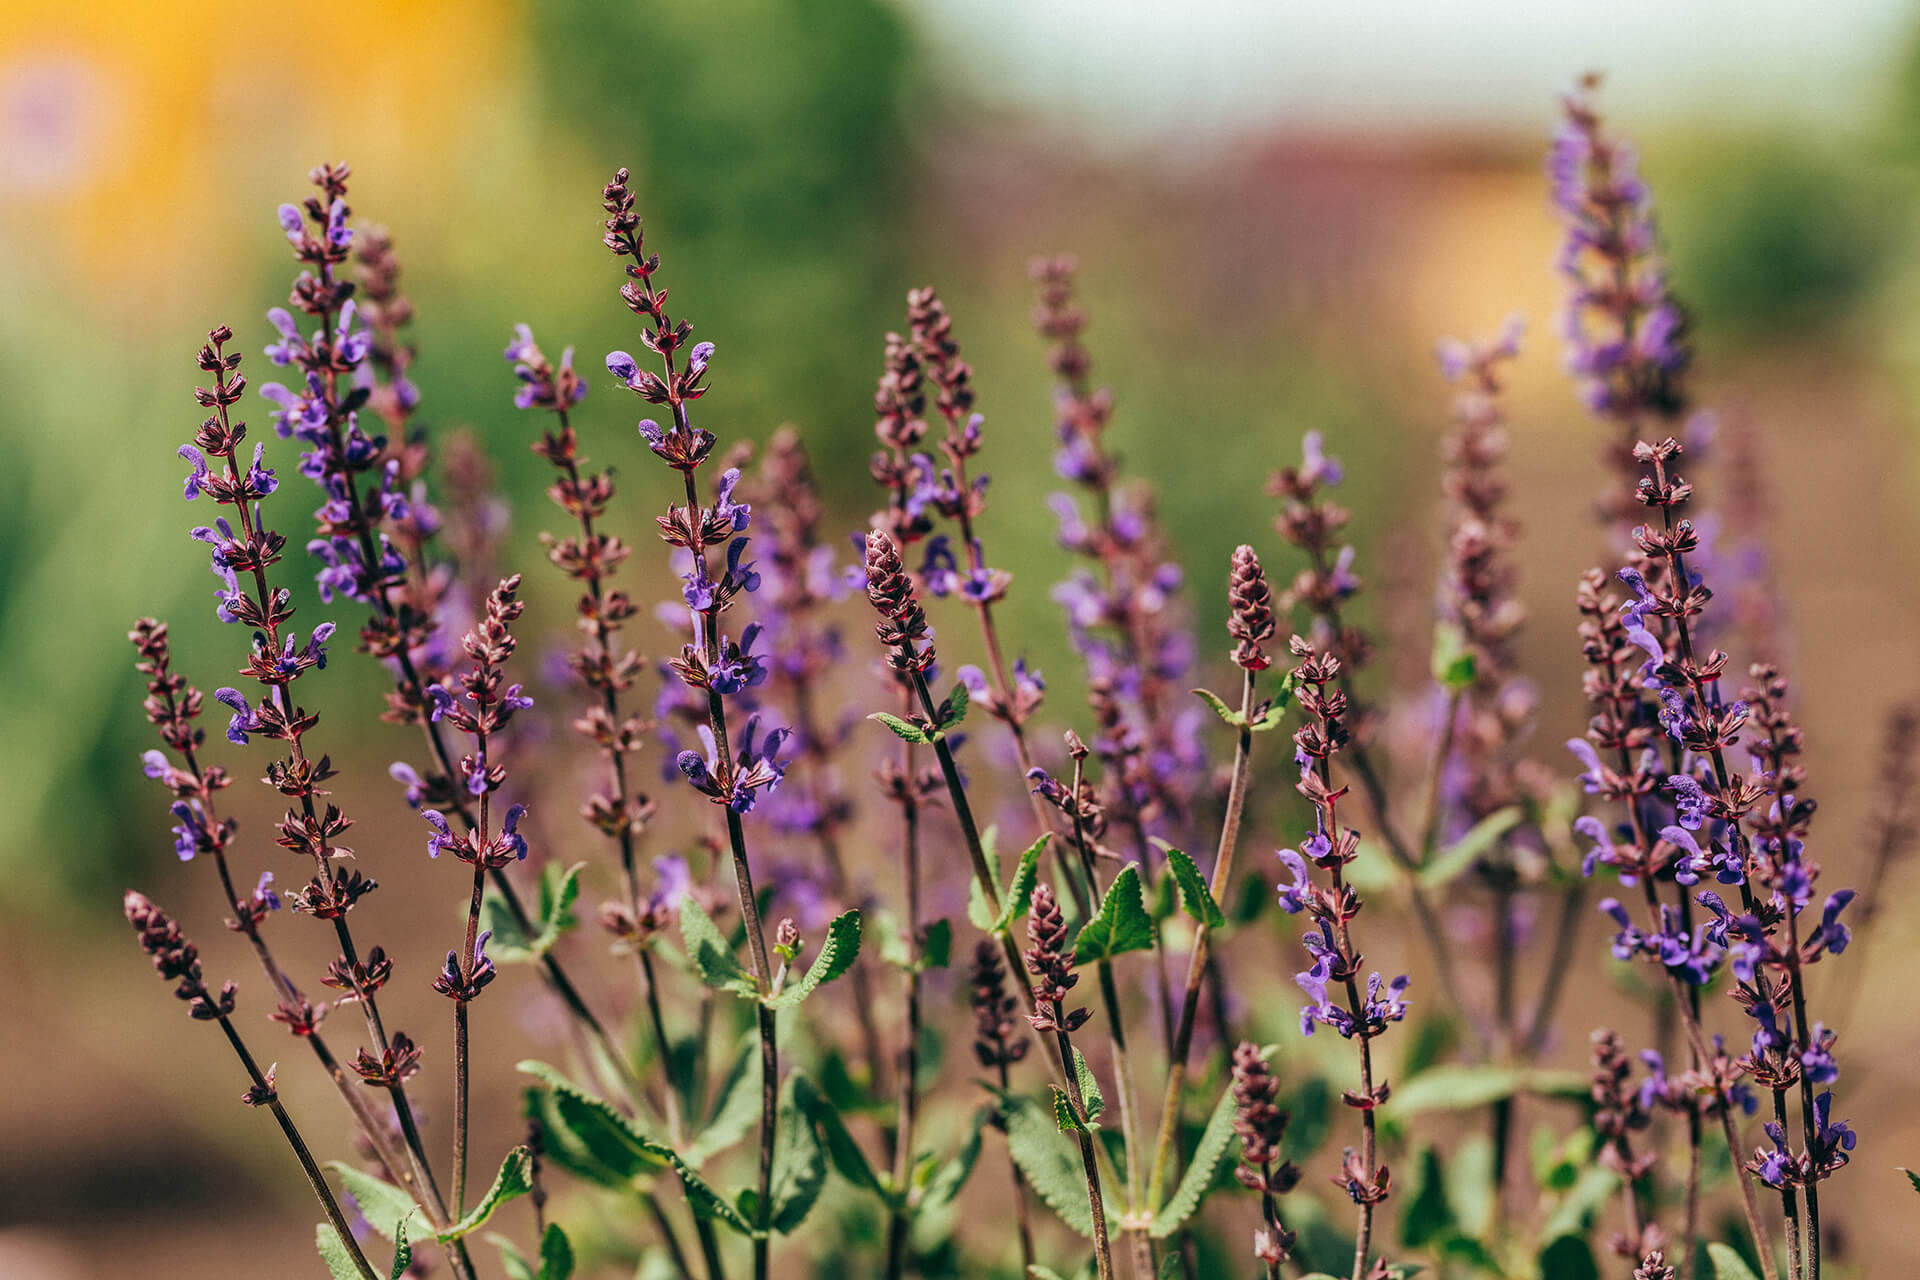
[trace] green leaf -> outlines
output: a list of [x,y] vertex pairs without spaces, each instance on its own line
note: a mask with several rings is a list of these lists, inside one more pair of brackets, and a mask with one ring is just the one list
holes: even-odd
[[1456,1226],[1454,1216],[1445,1193],[1444,1174],[1439,1153],[1428,1145],[1421,1150],[1414,1182],[1414,1194],[1404,1202],[1400,1219],[1400,1237],[1403,1244],[1411,1248],[1421,1248]]
[[532,1191],[532,1159],[527,1147],[518,1146],[509,1151],[487,1191],[478,1204],[459,1221],[437,1234],[442,1243],[458,1239],[483,1226],[499,1205]]
[[1561,1199],[1541,1231],[1542,1237],[1550,1239],[1559,1235],[1579,1233],[1587,1229],[1612,1197],[1620,1184],[1617,1175],[1597,1164],[1587,1164],[1577,1175],[1571,1188]]
[[1446,1189],[1450,1206],[1463,1234],[1477,1241],[1490,1235],[1495,1205],[1493,1176],[1493,1154],[1491,1142],[1485,1136],[1475,1136],[1455,1144],[1449,1159]]
[[743,1215],[696,1172],[676,1158],[675,1167],[680,1176],[689,1205],[695,1216],[704,1220],[718,1220],[743,1236],[752,1237],[755,1233],[750,1221]]
[[1049,1084],[1056,1124],[1062,1134],[1089,1134],[1090,1130],[1077,1114],[1066,1091],[1057,1085]]
[[918,726],[897,716],[883,712],[870,713],[867,718],[882,723],[898,737],[911,744],[925,744],[933,740],[928,733]]
[[1270,732],[1283,726],[1286,712],[1292,700],[1294,677],[1292,672],[1288,672],[1283,678],[1280,688],[1273,697],[1256,709],[1255,715],[1248,726],[1251,732],[1259,733]]
[[952,1201],[964,1187],[974,1168],[982,1148],[983,1131],[996,1114],[992,1107],[982,1107],[976,1111],[966,1137],[954,1155],[934,1173],[927,1185],[921,1204],[924,1209],[935,1209]]
[[727,939],[723,936],[711,918],[691,895],[684,897],[679,907],[680,927],[688,958],[703,983],[711,988],[748,996],[756,994],[753,978],[738,962]]
[[1063,1141],[1054,1121],[1029,1099],[1009,1094],[1001,1094],[1002,1114],[1010,1154],[1037,1195],[1070,1229],[1091,1240],[1093,1232],[1084,1168],[1073,1144]]
[[1910,1183],[1916,1191],[1920,1191],[1920,1174],[1916,1174],[1911,1168],[1900,1167],[1899,1171],[1903,1172],[1907,1177]]
[[1441,1066],[1430,1069],[1395,1089],[1388,1105],[1397,1116],[1432,1110],[1472,1110],[1521,1093],[1570,1098],[1584,1097],[1589,1084],[1586,1076],[1572,1071],[1493,1066]]
[[1202,699],[1222,721],[1235,728],[1246,727],[1247,722],[1236,709],[1232,708],[1220,697],[1208,690],[1196,687],[1190,691]]
[[316,1247],[334,1280],[365,1280],[365,1274],[356,1263],[352,1253],[332,1226],[326,1222],[316,1226]]
[[1454,691],[1464,690],[1472,685],[1476,676],[1476,661],[1474,652],[1467,647],[1462,629],[1454,624],[1441,624],[1435,628],[1432,661],[1432,674],[1444,687]]
[[813,1123],[834,1169],[843,1179],[862,1189],[890,1198],[888,1188],[875,1174],[862,1151],[846,1128],[840,1113],[804,1073],[795,1070],[788,1078],[796,1108]]
[[354,1166],[335,1161],[324,1166],[336,1175],[368,1224],[385,1239],[397,1242],[397,1232],[417,1213],[422,1213],[411,1193]]
[[797,1006],[822,984],[840,976],[849,969],[860,951],[861,921],[859,910],[848,910],[830,922],[828,934],[807,972],[796,982],[791,980],[776,994],[766,997],[763,1002],[770,1008],[778,1010]]
[[1577,1235],[1563,1235],[1552,1241],[1539,1255],[1540,1274],[1558,1280],[1601,1280],[1601,1272],[1588,1243]]
[[1192,858],[1182,850],[1170,847],[1165,854],[1168,871],[1178,887],[1183,907],[1188,915],[1210,929],[1219,929],[1225,926],[1225,916],[1199,872]]
[[1023,852],[1004,894],[999,915],[993,919],[988,931],[1002,935],[1027,914],[1037,880],[1039,863],[1050,836],[1043,834]]
[[826,1156],[811,1119],[802,1112],[795,1099],[796,1076],[790,1074],[781,1091],[771,1190],[772,1209],[770,1223],[773,1229],[788,1235],[800,1226],[818,1198],[827,1176]]
[[1162,1259],[1156,1275],[1156,1280],[1177,1280],[1183,1273],[1183,1261],[1179,1251],[1170,1253]]
[[556,863],[550,863],[544,868],[540,884],[540,896],[542,931],[536,944],[543,955],[565,934],[578,926],[579,920],[573,909],[580,894],[580,874],[586,863],[580,862],[563,869]]
[[1223,1091],[1210,1116],[1187,1166],[1171,1197],[1155,1214],[1149,1232],[1154,1238],[1163,1239],[1173,1234],[1196,1210],[1214,1178],[1232,1143],[1235,1108],[1230,1084]]
[[402,1218],[396,1225],[394,1242],[395,1248],[389,1274],[389,1280],[400,1280],[412,1264],[413,1252],[408,1239],[406,1220]]
[[534,938],[522,928],[518,920],[496,894],[488,893],[483,902],[479,928],[493,934],[487,951],[499,963],[523,963],[535,959]]
[[1757,1280],[1752,1271],[1738,1252],[1726,1244],[1716,1241],[1707,1243],[1707,1250],[1714,1267],[1715,1280]]
[[1076,940],[1073,961],[1076,966],[1107,959],[1127,952],[1151,949],[1155,940],[1152,922],[1144,907],[1142,889],[1137,865],[1129,864],[1115,878],[1102,901],[1098,914],[1083,927]]
[[939,728],[943,733],[960,724],[967,714],[970,698],[970,691],[964,683],[957,683],[952,692],[940,708],[940,717]]
[[538,1280],[570,1280],[575,1266],[575,1258],[569,1241],[564,1231],[556,1223],[549,1223],[542,1236],[540,1246],[541,1265]]
[[494,1245],[501,1255],[502,1268],[510,1280],[539,1280],[535,1270],[511,1239],[499,1233],[488,1233],[486,1238]]
[[1105,1111],[1105,1103],[1098,1082],[1084,1056],[1078,1048],[1073,1048],[1073,1062],[1076,1078],[1085,1106],[1086,1119],[1091,1123],[1096,1122]]
[[660,1172],[674,1164],[678,1158],[664,1145],[640,1133],[623,1113],[575,1084],[549,1065],[528,1059],[517,1064],[517,1069],[542,1081],[548,1088],[541,1118],[549,1132],[549,1149],[570,1171],[615,1189],[630,1189],[635,1178]]
[[943,917],[925,926],[921,940],[919,966],[921,970],[937,968],[944,969],[950,967],[953,937],[951,923]]
[[1495,812],[1480,821],[1457,841],[1417,871],[1417,879],[1422,888],[1441,889],[1466,871],[1493,848],[1497,841],[1521,821],[1525,813],[1519,806],[1510,806]]
[[701,1167],[709,1158],[742,1140],[759,1120],[762,1065],[756,1042],[750,1039],[739,1051],[708,1126],[694,1137],[683,1153],[684,1162],[695,1168]]

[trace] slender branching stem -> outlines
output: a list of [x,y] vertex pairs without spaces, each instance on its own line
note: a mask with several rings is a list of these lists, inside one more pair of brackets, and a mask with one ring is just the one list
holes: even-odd
[[376,1274],[363,1252],[301,1134],[278,1097],[273,1085],[261,1071],[229,1018],[222,1015],[217,1021],[253,1083],[255,1095],[265,1099],[302,1168],[330,1223],[364,1280],[375,1280]]
[[[905,1023],[896,1070],[897,1118],[893,1141],[893,1184],[904,1195],[890,1219],[887,1250],[887,1277],[896,1280],[904,1274],[913,1207],[904,1197],[911,1184],[915,1130],[918,1102],[917,1083],[921,1013],[918,959],[920,952],[919,926],[920,900],[919,832],[918,796],[913,786],[915,764],[912,743],[901,742],[901,777],[906,781],[900,800],[903,818],[902,883],[906,914],[903,930],[907,960],[903,975]],[[904,690],[911,711],[911,690]]]

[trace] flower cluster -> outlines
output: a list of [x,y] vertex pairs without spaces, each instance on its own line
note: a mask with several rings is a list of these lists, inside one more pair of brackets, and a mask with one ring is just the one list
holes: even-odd
[[1090,385],[1091,357],[1080,340],[1088,319],[1073,297],[1073,260],[1061,256],[1029,264],[1039,294],[1033,323],[1049,344],[1048,363],[1055,377],[1056,472],[1083,491],[1092,516],[1071,493],[1055,493],[1047,499],[1058,520],[1060,545],[1087,562],[1053,589],[1053,598],[1066,610],[1071,640],[1088,668],[1089,702],[1098,731],[1091,744],[1104,769],[1110,807],[1127,823],[1144,827],[1163,817],[1183,819],[1197,781],[1201,758],[1198,737],[1204,710],[1177,702],[1179,685],[1192,667],[1195,645],[1179,605],[1183,570],[1170,559],[1147,485],[1122,483],[1119,463],[1104,442],[1114,407],[1112,392]]
[[1269,1267],[1269,1274],[1291,1255],[1297,1236],[1282,1223],[1273,1198],[1291,1191],[1299,1182],[1300,1171],[1281,1155],[1280,1145],[1289,1121],[1288,1113],[1277,1106],[1278,1084],[1258,1046],[1242,1041],[1233,1051],[1231,1063],[1231,1089],[1235,1107],[1234,1131],[1241,1144],[1241,1156],[1235,1175],[1242,1185],[1262,1194],[1264,1225],[1255,1232],[1254,1255]]

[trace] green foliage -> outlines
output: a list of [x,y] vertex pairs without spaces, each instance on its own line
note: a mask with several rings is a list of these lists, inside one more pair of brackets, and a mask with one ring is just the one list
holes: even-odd
[[1177,885],[1183,908],[1189,916],[1209,928],[1217,929],[1225,926],[1225,917],[1190,855],[1176,848],[1168,848],[1165,852],[1168,875],[1162,880],[1171,879]]
[[1551,1241],[1539,1254],[1540,1275],[1557,1280],[1601,1280],[1601,1271],[1588,1242],[1579,1236],[1563,1235]]
[[413,1253],[408,1236],[406,1221],[404,1219],[397,1223],[394,1243],[395,1249],[389,1272],[389,1280],[400,1280],[412,1265]]
[[1431,667],[1432,675],[1446,689],[1456,692],[1470,688],[1476,677],[1476,657],[1474,651],[1467,646],[1463,631],[1457,624],[1443,623],[1435,627]]
[[1920,1191],[1920,1174],[1916,1174],[1914,1170],[1901,1166],[1899,1171],[1905,1174],[1910,1184],[1916,1191]]
[[437,1238],[444,1242],[459,1239],[476,1230],[486,1222],[500,1205],[530,1192],[532,1188],[532,1157],[526,1146],[517,1146],[509,1151],[488,1189],[479,1202],[460,1220],[437,1234]]
[[861,936],[861,919],[858,910],[848,910],[830,922],[828,934],[807,972],[796,983],[789,977],[788,983],[776,994],[766,997],[764,1002],[768,1007],[778,1010],[796,1007],[821,985],[844,974],[858,955]]
[[819,1090],[812,1080],[802,1072],[794,1071],[787,1078],[795,1106],[814,1126],[834,1171],[857,1188],[872,1192],[890,1200],[891,1190],[869,1165],[863,1152],[846,1128],[840,1112]]
[[701,981],[711,988],[749,997],[756,995],[754,979],[738,962],[729,943],[706,912],[692,897],[683,898],[678,912],[682,936],[688,958]]
[[940,918],[922,927],[917,953],[909,949],[903,931],[895,920],[884,916],[878,923],[882,960],[904,971],[924,972],[930,969],[950,967],[952,947],[952,927],[948,920]]
[[1076,966],[1102,961],[1127,952],[1151,949],[1155,943],[1153,925],[1144,905],[1138,865],[1130,864],[1117,875],[1105,894],[1097,914],[1081,929],[1074,946],[1073,961]]
[[1489,815],[1480,821],[1458,840],[1419,869],[1416,876],[1422,887],[1432,889],[1444,888],[1492,850],[1497,841],[1521,821],[1525,814],[1519,806],[1509,806]]
[[1393,1115],[1400,1116],[1431,1110],[1470,1110],[1484,1107],[1496,1101],[1523,1093],[1571,1099],[1583,1098],[1589,1085],[1586,1076],[1578,1072],[1534,1069],[1522,1067],[1444,1065],[1432,1068],[1396,1088],[1388,1104]]
[[1412,1194],[1402,1202],[1399,1229],[1401,1243],[1411,1248],[1424,1247],[1455,1227],[1456,1222],[1446,1195],[1444,1174],[1439,1153],[1430,1145],[1420,1150],[1417,1169],[1412,1184]]
[[1063,1134],[1085,1135],[1091,1132],[1088,1126],[1076,1112],[1066,1091],[1057,1085],[1049,1084],[1052,1107],[1058,1129]]
[[364,1274],[354,1260],[352,1254],[333,1227],[328,1222],[316,1225],[316,1247],[334,1280],[364,1280]]
[[910,744],[924,745],[933,741],[934,735],[916,723],[886,712],[869,713],[867,718],[881,723],[902,740]]
[[762,1064],[755,1039],[748,1039],[740,1048],[711,1118],[704,1129],[691,1140],[683,1154],[686,1163],[695,1168],[701,1167],[709,1158],[741,1141],[756,1125],[760,1116]]
[[1159,1208],[1152,1221],[1150,1232],[1154,1238],[1165,1238],[1176,1232],[1197,1209],[1232,1144],[1234,1111],[1231,1086],[1223,1089],[1181,1178],[1165,1205]]
[[943,736],[961,723],[967,714],[970,698],[970,691],[964,683],[956,683],[950,695],[940,704],[937,729]]
[[1086,1119],[1090,1122],[1096,1122],[1104,1112],[1106,1104],[1097,1080],[1083,1054],[1076,1047],[1073,1051],[1073,1064],[1077,1082],[1084,1102]]
[[993,1107],[983,1107],[976,1110],[965,1138],[953,1156],[930,1177],[921,1201],[923,1209],[936,1209],[952,1201],[960,1192],[970,1177],[982,1149],[984,1129],[993,1121],[997,1113]]
[[509,1280],[570,1280],[575,1266],[575,1259],[570,1242],[558,1224],[549,1223],[541,1237],[537,1270],[525,1257],[509,1238],[497,1233],[490,1233],[487,1238],[500,1251],[503,1269]]
[[615,1190],[630,1190],[637,1179],[654,1175],[674,1165],[675,1157],[664,1146],[640,1133],[623,1113],[580,1087],[546,1064],[531,1060],[519,1062],[517,1069],[540,1080],[547,1087],[529,1099],[546,1132],[545,1145],[549,1158],[577,1176]]
[[415,1214],[422,1212],[410,1193],[356,1167],[335,1161],[324,1166],[336,1175],[369,1225],[385,1239],[397,1242],[398,1236]]
[[1713,1266],[1715,1280],[1757,1280],[1755,1274],[1737,1251],[1730,1246],[1715,1240],[1707,1244],[1707,1251]]
[[1001,1094],[1001,1110],[1009,1151],[1033,1191],[1071,1229],[1090,1240],[1093,1232],[1084,1167],[1074,1145],[1062,1137],[1053,1118],[1049,1118],[1030,1100],[1011,1094]]
[[799,1227],[813,1207],[825,1182],[827,1173],[826,1155],[813,1123],[796,1101],[798,1074],[790,1074],[781,1090],[771,1188],[772,1210],[769,1221],[775,1231],[788,1235]]
[[[1010,881],[1000,893],[1000,910],[996,913],[990,910],[977,879],[969,882],[969,919],[982,931],[998,936],[1005,935],[1028,911],[1033,890],[1037,882],[1039,862],[1050,837],[1044,834],[1023,852]],[[991,829],[982,839],[989,868],[998,874]]]

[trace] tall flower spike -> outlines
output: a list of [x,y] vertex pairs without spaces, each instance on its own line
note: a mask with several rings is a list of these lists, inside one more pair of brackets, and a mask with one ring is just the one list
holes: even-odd
[[1244,544],[1236,549],[1231,559],[1228,596],[1230,614],[1228,624],[1229,635],[1235,642],[1232,658],[1235,664],[1248,671],[1260,671],[1272,664],[1262,645],[1274,635],[1276,629],[1271,596],[1262,566],[1252,547]]
[[897,546],[885,531],[874,529],[865,536],[866,594],[882,620],[876,626],[876,635],[889,650],[889,663],[895,670],[925,672],[936,660],[931,632],[912,583],[906,575]]

